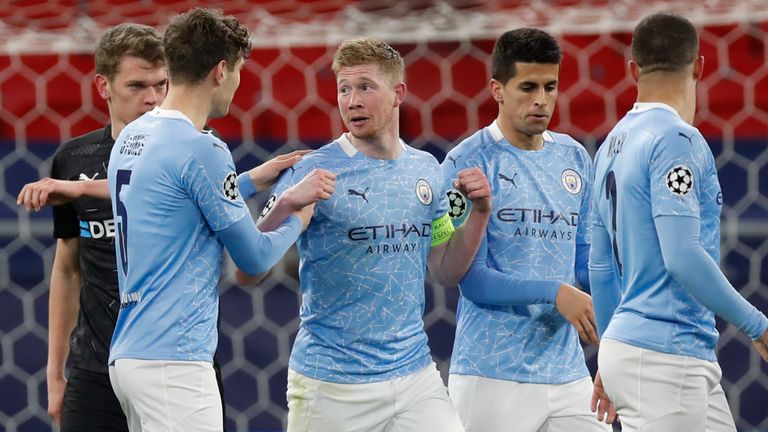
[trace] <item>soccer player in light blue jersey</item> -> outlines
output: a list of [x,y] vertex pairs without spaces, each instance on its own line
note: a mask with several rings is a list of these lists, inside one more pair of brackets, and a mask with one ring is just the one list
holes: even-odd
[[[450,370],[449,389],[467,432],[608,431],[611,427],[598,421],[590,411],[592,383],[579,342],[579,333],[586,342],[597,343],[591,297],[574,286],[577,282],[588,290],[589,219],[592,166],[588,152],[570,136],[546,130],[556,103],[561,51],[555,39],[542,30],[523,28],[507,32],[498,38],[493,51],[490,89],[499,111],[495,121],[451,149],[442,165],[444,186],[448,188],[459,170],[478,165],[492,185],[494,207],[483,242],[467,274],[461,281],[456,336]],[[452,219],[458,227],[475,211],[458,190],[448,190]]]
[[399,137],[399,107],[406,95],[403,58],[385,42],[369,39],[342,42],[335,55],[332,67],[337,79],[338,103],[342,119],[349,132],[305,157],[278,180],[273,197],[278,197],[306,173],[320,166],[337,174],[337,188],[329,200],[318,203],[309,226],[298,240],[302,302],[300,313],[301,321],[289,362],[288,391],[288,431],[366,432],[411,431],[462,431],[460,420],[430,355],[422,317],[425,300],[424,285],[427,265],[436,279],[445,286],[454,286],[469,266],[485,230],[490,210],[490,191],[486,179],[477,168],[462,171],[456,178],[458,188],[466,192],[477,209],[462,228],[455,232],[448,216],[439,163],[432,155],[406,145]]
[[704,59],[699,54],[698,32],[688,20],[675,14],[657,13],[644,18],[634,30],[629,68],[638,90],[637,103],[612,130],[596,154],[593,200],[593,232],[590,276],[599,331],[602,335],[598,361],[604,392],[596,382],[596,399],[610,398],[619,414],[625,432],[736,431],[720,382],[721,372],[715,353],[718,338],[714,313],[747,333],[764,359],[768,362],[768,319],[735,291],[719,268],[721,193],[714,158],[703,136],[693,125],[696,102],[696,85],[702,74]]
[[212,355],[217,343],[218,281],[222,250],[225,246],[237,265],[250,272],[263,272],[281,258],[309,220],[314,202],[333,193],[334,176],[327,171],[314,171],[283,195],[265,224],[276,228],[272,233],[258,231],[240,194],[238,184],[254,186],[250,181],[238,182],[230,152],[226,144],[203,129],[207,120],[225,115],[240,80],[240,70],[250,52],[249,32],[232,17],[223,17],[219,11],[195,9],[176,17],[165,31],[163,42],[171,82],[165,101],[157,108],[129,124],[121,131],[110,154],[108,181],[115,216],[120,309],[109,355],[110,379],[132,432],[160,430],[221,431],[223,423],[221,402],[212,366]]

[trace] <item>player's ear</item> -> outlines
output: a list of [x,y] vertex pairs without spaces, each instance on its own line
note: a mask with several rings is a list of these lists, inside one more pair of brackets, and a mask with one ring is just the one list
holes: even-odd
[[227,64],[226,60],[220,60],[212,70],[214,81],[217,86],[221,85],[226,77],[226,73],[228,73]]
[[394,88],[395,96],[393,104],[394,107],[398,107],[402,103],[405,98],[407,91],[406,85],[404,82],[400,82],[395,84]]
[[493,99],[498,103],[503,103],[503,93],[502,95],[503,85],[499,81],[495,79],[491,79],[489,83],[489,88],[492,94]]
[[704,57],[705,56],[701,55],[695,60],[694,65],[694,71],[693,69],[694,76],[694,80],[698,81],[702,78],[703,74],[704,62]]
[[630,75],[635,83],[639,82],[640,69],[638,65],[635,61],[631,60],[629,61],[628,62],[628,67],[630,74]]
[[108,87],[109,81],[107,77],[103,75],[99,74],[95,74],[93,79],[97,91],[100,97],[105,100],[109,100],[110,95]]

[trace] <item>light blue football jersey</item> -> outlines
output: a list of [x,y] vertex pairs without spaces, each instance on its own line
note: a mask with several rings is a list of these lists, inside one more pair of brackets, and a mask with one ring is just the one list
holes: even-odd
[[613,243],[615,268],[619,276],[622,298],[603,336],[654,351],[689,356],[711,361],[716,361],[715,350],[718,337],[713,313],[698,302],[666,270],[654,221],[658,216],[683,216],[700,219],[700,242],[706,253],[719,263],[720,255],[720,232],[719,228],[722,197],[713,156],[705,140],[697,129],[683,121],[674,109],[661,103],[638,103],[613,129],[600,148],[595,158],[594,209],[595,229],[606,229]]
[[[490,184],[493,196],[493,208],[486,235],[488,266],[520,280],[575,284],[575,256],[577,243],[587,245],[590,239],[589,220],[592,167],[591,160],[585,149],[569,136],[548,131],[544,133],[544,147],[539,151],[526,151],[518,148],[507,141],[495,121],[491,125],[477,132],[450,151],[443,162],[444,184],[447,189],[463,168],[478,167],[484,172]],[[502,306],[476,303],[461,295],[457,313],[457,329],[450,370],[451,374],[472,375],[520,382],[554,384],[570,382],[588,376],[583,353],[576,330],[557,310],[553,303]],[[462,223],[471,209],[469,200],[451,199],[451,215],[456,225]],[[448,190],[448,196],[456,198],[457,191]],[[489,289],[513,289],[504,285]]]
[[311,222],[297,242],[300,259],[301,321],[289,362],[291,369],[314,379],[342,383],[361,383],[382,381],[410,374],[427,366],[432,361],[423,324],[426,260],[431,244],[431,223],[448,211],[438,161],[431,155],[402,144],[402,153],[394,160],[380,160],[367,157],[356,149],[343,134],[340,138],[307,155],[277,181],[271,201],[314,169],[323,168],[336,174],[336,187],[331,199],[318,202]]
[[199,132],[187,117],[179,112],[157,108],[124,127],[112,149],[108,170],[108,179],[117,226],[116,233],[120,295],[120,309],[110,351],[109,364],[120,358],[211,361],[217,344],[218,285],[223,245],[214,234],[251,214],[237,191],[235,169],[229,149],[222,141],[210,134]]

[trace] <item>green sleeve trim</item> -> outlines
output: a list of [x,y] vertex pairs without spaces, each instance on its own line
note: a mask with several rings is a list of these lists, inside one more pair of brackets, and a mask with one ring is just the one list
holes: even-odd
[[434,247],[442,245],[449,241],[455,229],[448,213],[447,213],[432,222],[432,237],[431,246]]

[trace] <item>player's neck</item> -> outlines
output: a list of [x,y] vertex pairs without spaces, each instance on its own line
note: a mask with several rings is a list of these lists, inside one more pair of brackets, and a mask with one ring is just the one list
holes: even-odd
[[637,86],[638,90],[637,103],[662,103],[674,108],[685,122],[692,125],[694,121],[696,101],[696,90],[694,81],[682,78],[678,76],[670,76],[669,74],[657,73],[640,77]]
[[518,130],[504,120],[503,116],[499,116],[496,121],[505,139],[515,147],[524,150],[529,151],[542,150],[544,143],[544,139],[542,134],[530,135]]
[[170,86],[166,98],[160,106],[163,109],[179,111],[192,121],[193,125],[200,131],[202,131],[209,118],[211,111],[211,98],[210,93],[197,87],[183,86]]
[[115,116],[110,115],[111,136],[113,140],[116,140],[118,136],[122,130],[126,125],[126,124],[119,120],[117,120]]
[[108,110],[110,121],[111,136],[113,140],[116,140],[118,136],[127,123],[120,120],[119,115],[116,114],[116,110],[111,99],[108,102]]
[[361,138],[355,137],[352,133],[348,132],[347,137],[356,149],[366,156],[374,159],[387,160],[396,159],[400,154],[402,150],[400,143],[400,137],[396,130],[392,131],[383,131],[375,137],[371,138]]

